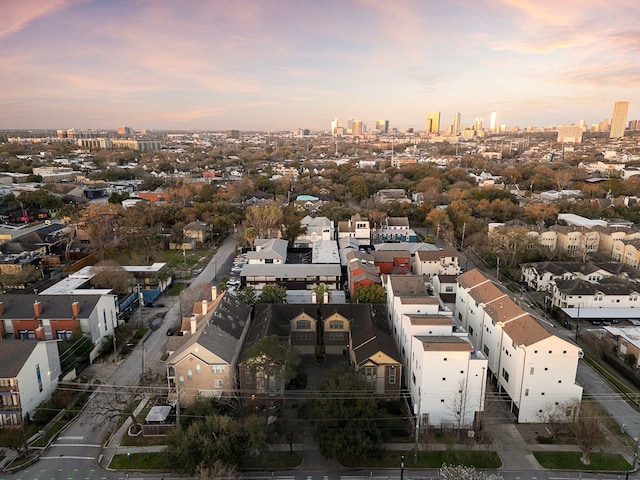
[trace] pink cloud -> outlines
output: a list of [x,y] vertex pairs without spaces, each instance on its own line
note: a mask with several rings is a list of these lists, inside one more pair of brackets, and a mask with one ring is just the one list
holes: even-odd
[[57,12],[75,4],[81,3],[82,0],[50,0],[46,2],[39,0],[4,1],[2,8],[2,15],[0,15],[0,39],[7,36],[15,33],[23,29],[33,21],[52,13]]

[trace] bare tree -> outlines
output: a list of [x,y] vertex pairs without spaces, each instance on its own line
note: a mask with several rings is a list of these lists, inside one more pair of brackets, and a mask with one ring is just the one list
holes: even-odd
[[555,441],[557,436],[559,426],[566,418],[564,412],[567,408],[555,403],[549,402],[538,412],[537,416],[540,422],[548,425],[548,431],[553,441]]
[[459,442],[461,435],[461,431],[463,427],[465,413],[467,401],[467,393],[465,383],[466,383],[464,378],[459,381],[458,392],[449,399],[448,407],[453,417],[454,426],[455,426],[457,434],[457,439]]
[[253,227],[257,232],[259,238],[267,238],[269,233],[270,232],[279,228],[283,214],[282,210],[279,206],[273,205],[268,205],[263,207],[248,207],[245,213],[246,223],[248,227]]
[[140,432],[142,428],[134,413],[135,409],[138,404],[135,400],[145,398],[143,394],[144,390],[140,387],[136,386],[129,386],[121,385],[115,386],[100,385],[94,394],[91,401],[86,405],[85,409],[91,412],[91,417],[103,418],[105,422],[110,422],[124,415],[130,419],[132,424],[131,429],[132,433]]
[[123,269],[116,261],[110,260],[104,260],[91,268],[92,272],[97,272],[95,276],[89,282],[94,286],[100,288],[106,288],[111,289],[116,293],[126,293],[131,286],[133,278],[133,274]]
[[580,461],[585,465],[590,465],[590,455],[594,448],[603,443],[604,439],[604,435],[601,429],[601,423],[596,413],[594,405],[588,402],[579,402],[577,401],[570,404],[569,408],[572,408],[573,415],[572,420],[568,425],[578,445],[581,449],[583,453]]
[[565,169],[555,171],[554,178],[558,191],[562,191],[569,183],[573,177],[573,171]]
[[234,466],[224,463],[220,461],[216,460],[212,467],[199,467],[197,473],[196,480],[236,480],[242,478]]

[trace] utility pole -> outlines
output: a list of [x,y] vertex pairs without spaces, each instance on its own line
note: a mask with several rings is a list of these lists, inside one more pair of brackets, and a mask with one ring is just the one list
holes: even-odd
[[417,465],[418,457],[419,437],[420,421],[420,410],[421,404],[420,397],[420,393],[419,391],[417,406],[416,418],[415,423],[415,431],[414,438],[415,436],[414,459],[414,464]]
[[145,364],[145,344],[143,340],[142,344],[142,348],[141,365],[142,370],[141,375],[142,378],[144,376]]
[[180,388],[178,385],[177,390],[177,394],[176,413],[176,426],[179,431],[180,429]]
[[140,327],[143,327],[143,319],[142,308],[143,304],[141,290],[139,282],[137,285],[138,294],[138,298],[139,316]]
[[114,359],[114,363],[117,359],[117,355],[116,334],[116,326],[117,328],[116,322],[114,322],[113,312],[112,310],[111,315],[113,331],[112,337],[113,341]]
[[578,343],[578,335],[580,316],[580,309],[581,303],[578,303],[577,318],[576,323],[575,342]]

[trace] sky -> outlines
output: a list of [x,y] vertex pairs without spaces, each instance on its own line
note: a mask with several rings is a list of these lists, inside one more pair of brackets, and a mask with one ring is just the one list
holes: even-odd
[[614,101],[630,101],[628,120],[640,118],[640,1],[631,0],[179,0],[0,0],[0,129],[81,128],[115,129],[117,125],[162,130],[290,130],[301,128],[328,130],[334,117],[345,127],[348,119],[358,119],[374,129],[376,119],[388,119],[392,128],[424,130],[427,111],[440,111],[442,126],[452,123],[455,112],[461,112],[463,126],[471,126],[478,117],[488,127],[492,110],[497,112],[497,124],[521,127],[572,124],[584,119],[589,125],[612,117]]

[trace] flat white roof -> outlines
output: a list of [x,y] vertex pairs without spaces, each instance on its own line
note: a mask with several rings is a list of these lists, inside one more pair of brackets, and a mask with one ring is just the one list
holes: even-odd
[[640,347],[640,327],[630,326],[632,327],[624,327],[604,326],[603,328],[607,331],[613,335],[617,336],[621,336],[631,343],[637,347]]
[[167,264],[164,262],[153,263],[153,264],[149,266],[122,266],[122,269],[129,272],[137,272],[152,273],[160,271]]
[[[579,308],[579,319],[623,319],[634,318],[632,319],[640,318],[640,308],[621,308]],[[562,308],[561,310],[571,318],[575,320],[578,316],[578,308]]]
[[244,277],[267,276],[275,276],[281,278],[297,278],[322,275],[341,277],[341,268],[339,264],[247,264],[242,268],[240,276]]
[[312,244],[312,264],[340,264],[340,257],[337,242],[334,240],[329,240],[327,241],[314,241]]

